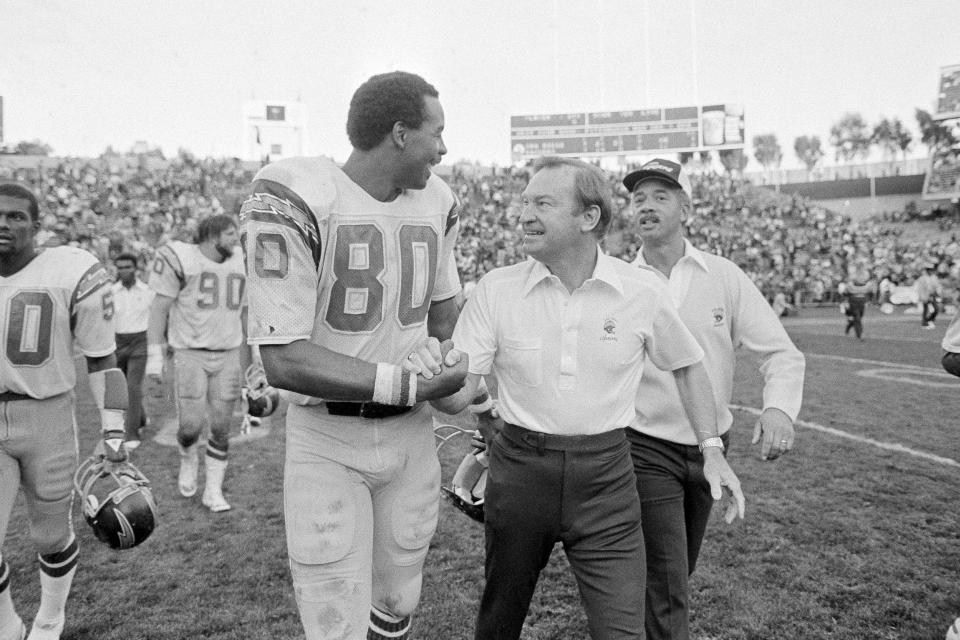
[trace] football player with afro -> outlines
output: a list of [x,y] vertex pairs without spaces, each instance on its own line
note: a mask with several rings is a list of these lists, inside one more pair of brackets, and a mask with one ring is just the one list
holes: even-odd
[[[78,457],[73,391],[75,386],[74,345],[85,355],[91,391],[100,413],[103,437],[98,454],[118,464],[126,458],[123,442],[127,391],[123,373],[116,366],[112,300],[108,273],[91,253],[72,247],[55,247],[37,253],[33,240],[41,225],[38,200],[31,191],[14,182],[0,184],[0,321],[6,338],[0,358],[0,467],[0,543],[4,539],[15,499],[21,487],[26,501],[30,535],[37,550],[40,569],[41,598],[28,640],[58,640],[65,624],[65,608],[80,550],[72,526],[73,477]],[[0,640],[23,640],[26,629],[11,600],[11,570],[6,560],[0,555]]]
[[435,350],[451,335],[459,311],[455,300],[460,288],[453,252],[458,230],[459,203],[448,185],[431,171],[447,151],[443,141],[444,116],[436,89],[416,74],[396,72],[374,76],[358,88],[351,101],[346,127],[353,151],[342,168],[327,158],[290,158],[265,166],[255,177],[251,193],[240,211],[249,287],[249,343],[258,345],[269,383],[288,394],[284,499],[288,553],[295,594],[307,640],[406,638],[421,589],[423,563],[438,520],[440,468],[433,442],[432,412],[425,401],[457,392],[466,377],[466,360],[427,379],[403,366],[409,355],[432,339]]

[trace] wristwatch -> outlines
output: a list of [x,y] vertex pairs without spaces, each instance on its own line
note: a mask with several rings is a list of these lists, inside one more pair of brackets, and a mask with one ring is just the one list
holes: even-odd
[[698,447],[701,453],[702,453],[705,448],[712,447],[719,447],[721,451],[724,451],[725,449],[723,442],[721,438],[717,436],[713,437],[709,437],[705,439],[698,444]]

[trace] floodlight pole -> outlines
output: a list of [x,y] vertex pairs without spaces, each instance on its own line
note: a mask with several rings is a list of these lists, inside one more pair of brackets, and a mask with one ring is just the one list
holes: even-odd
[[559,27],[558,0],[553,0],[553,23],[554,27],[553,31],[554,67],[555,111],[559,111],[560,107],[559,92]]
[[649,9],[649,0],[643,0],[643,9],[642,13],[645,69],[645,108],[650,108],[652,105],[650,93],[650,78],[651,74],[650,51]]
[[693,88],[694,104],[699,106],[698,84],[697,61],[698,60],[697,51],[696,18],[696,0],[690,0],[690,16],[692,51]]

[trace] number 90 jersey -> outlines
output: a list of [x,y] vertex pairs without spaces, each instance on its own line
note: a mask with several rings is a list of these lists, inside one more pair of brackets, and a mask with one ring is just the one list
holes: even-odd
[[0,328],[2,335],[0,362],[0,392],[10,391],[40,399],[52,397],[73,389],[76,383],[74,343],[85,356],[97,358],[107,356],[115,350],[113,316],[114,306],[107,272],[93,255],[83,250],[71,247],[57,247],[44,250],[18,272],[7,277],[0,276]]
[[251,194],[241,209],[241,235],[246,254],[249,291],[248,341],[252,344],[284,344],[303,339],[347,355],[373,362],[399,363],[427,334],[426,322],[430,304],[458,295],[460,287],[453,251],[459,226],[459,204],[444,180],[432,174],[424,190],[406,190],[391,202],[379,202],[355,183],[330,159],[320,157],[287,159],[266,166],[255,176]]
[[177,349],[194,349],[225,350],[239,347],[243,341],[241,311],[245,303],[245,274],[242,253],[237,250],[220,264],[204,256],[198,245],[175,241],[171,241],[158,249],[149,277],[149,285],[158,294],[174,298],[175,302],[171,308],[167,332],[169,345]]

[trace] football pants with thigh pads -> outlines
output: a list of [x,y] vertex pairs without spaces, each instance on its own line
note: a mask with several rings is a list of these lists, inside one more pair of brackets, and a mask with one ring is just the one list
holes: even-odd
[[130,462],[115,463],[98,456],[93,456],[81,463],[74,476],[74,486],[80,496],[84,517],[93,530],[97,539],[116,549],[127,549],[138,545],[147,539],[153,531],[158,521],[157,506],[150,489],[148,479]]

